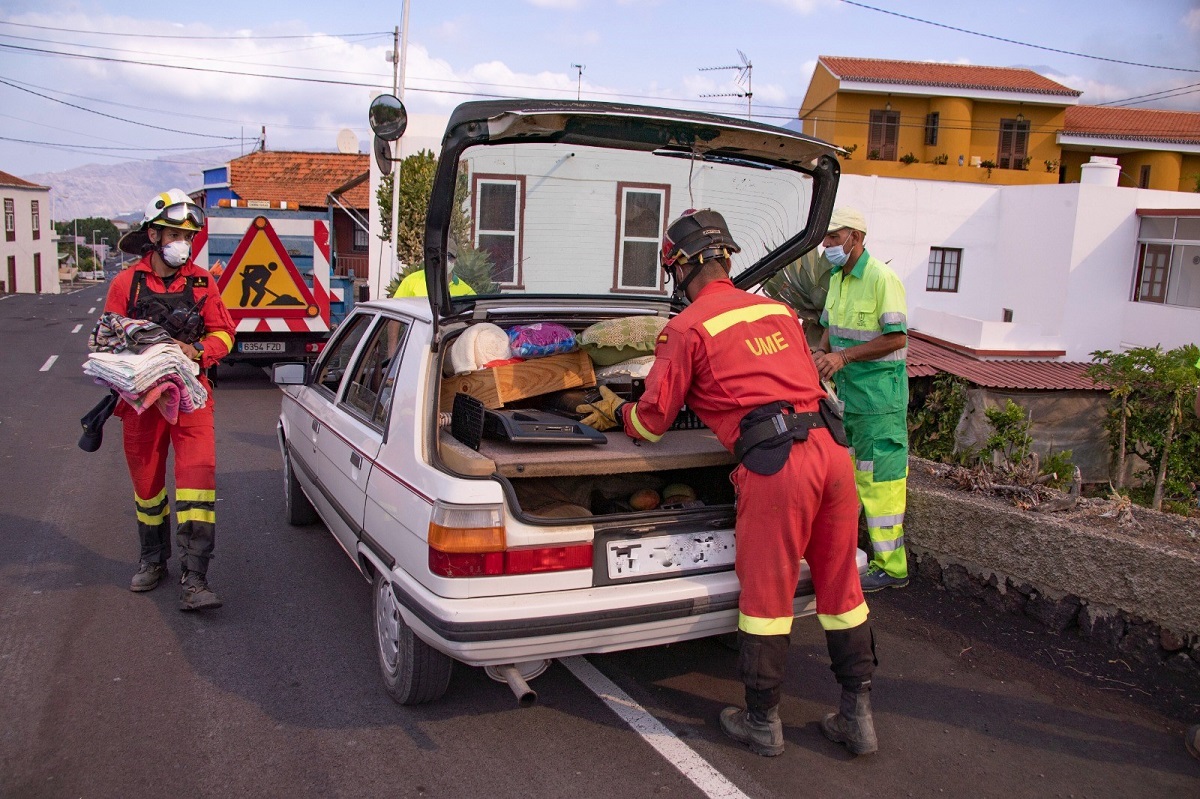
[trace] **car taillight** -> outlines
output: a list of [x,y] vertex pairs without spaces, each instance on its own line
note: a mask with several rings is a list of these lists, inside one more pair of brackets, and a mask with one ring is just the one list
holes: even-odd
[[318,342],[311,342],[305,345],[305,352],[311,354],[318,354],[324,349],[326,342],[322,341]]
[[435,501],[429,528],[429,569],[434,574],[446,577],[494,576],[508,574],[522,574],[588,568],[592,566],[592,544],[583,544],[513,549],[506,549],[502,506],[457,506]]

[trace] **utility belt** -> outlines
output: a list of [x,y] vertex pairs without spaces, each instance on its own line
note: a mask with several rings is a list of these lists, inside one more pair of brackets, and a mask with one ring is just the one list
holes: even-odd
[[790,455],[792,443],[806,440],[811,429],[824,427],[828,429],[835,442],[844,447],[849,445],[841,417],[832,403],[824,396],[819,403],[819,410],[812,412],[796,413],[788,403],[780,401],[768,404],[749,412],[740,422],[741,434],[734,447],[734,454],[745,467],[758,474],[771,475],[781,470]]

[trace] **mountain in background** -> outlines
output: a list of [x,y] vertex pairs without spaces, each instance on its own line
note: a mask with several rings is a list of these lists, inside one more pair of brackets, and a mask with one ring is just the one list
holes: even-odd
[[63,171],[22,175],[24,179],[53,189],[55,221],[92,217],[113,218],[134,213],[139,221],[147,202],[154,194],[172,188],[179,188],[189,193],[202,186],[202,170],[223,164],[242,155],[238,149],[175,154],[154,160],[132,161],[116,164],[90,164]]

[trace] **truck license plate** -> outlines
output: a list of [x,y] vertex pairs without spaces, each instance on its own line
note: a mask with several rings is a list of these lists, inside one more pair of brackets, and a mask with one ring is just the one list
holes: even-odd
[[239,351],[243,353],[284,353],[286,348],[284,342],[279,342],[265,341],[263,342],[251,341],[249,342],[238,342]]
[[732,565],[735,560],[735,533],[731,530],[692,532],[606,542],[606,551],[609,579],[621,579],[665,575]]

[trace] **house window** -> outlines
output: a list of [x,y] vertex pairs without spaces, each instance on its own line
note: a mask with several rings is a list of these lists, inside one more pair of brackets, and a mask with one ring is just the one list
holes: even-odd
[[962,250],[957,248],[943,248],[933,247],[930,251],[926,290],[933,292],[958,292],[958,287]]
[[31,200],[32,236],[34,240],[40,240],[40,220],[39,201],[35,200]]
[[505,177],[477,175],[475,179],[475,195],[476,206],[474,215],[476,248],[486,252],[491,260],[493,281],[503,286],[518,286],[521,281],[520,268],[521,230],[524,202],[524,177]]
[[925,144],[931,146],[937,145],[938,141],[939,112],[932,112],[926,115],[925,132]]
[[369,248],[369,231],[355,226],[353,234],[353,250],[358,251],[367,251]]
[[1151,166],[1147,164],[1140,167],[1139,176],[1138,187],[1144,189],[1150,188],[1150,182]]
[[1020,119],[1002,119],[1000,123],[1000,135],[998,147],[998,167],[1004,169],[1025,169],[1027,165],[1027,155],[1030,124],[1028,120]]
[[1186,307],[1200,308],[1200,216],[1163,216],[1146,214],[1141,217],[1132,299],[1136,302],[1149,302]]
[[870,110],[870,116],[868,138],[868,159],[873,160],[895,161],[898,141],[899,121],[900,116],[898,111],[884,110]]
[[661,242],[664,231],[663,218],[667,203],[668,187],[664,185],[618,184],[619,213],[617,252],[617,289],[648,289],[658,291],[661,287],[661,270],[659,264]]
[[15,203],[13,199],[5,197],[4,202],[5,239],[10,242],[15,241]]

